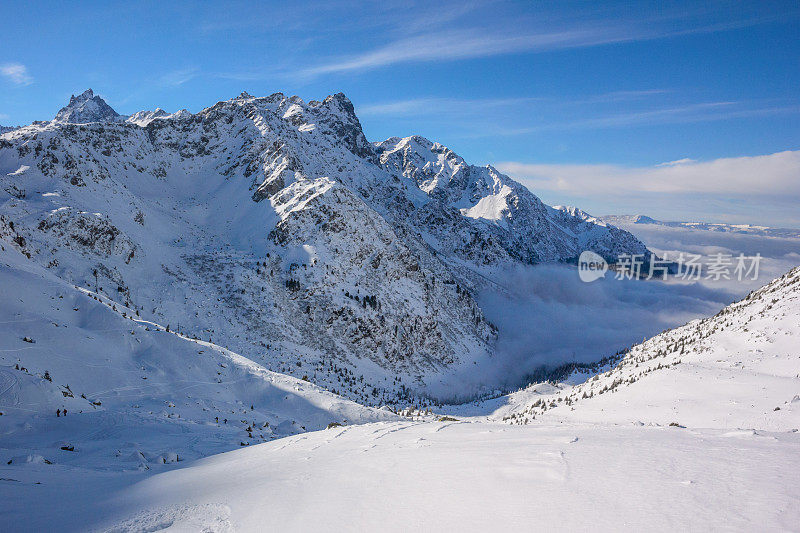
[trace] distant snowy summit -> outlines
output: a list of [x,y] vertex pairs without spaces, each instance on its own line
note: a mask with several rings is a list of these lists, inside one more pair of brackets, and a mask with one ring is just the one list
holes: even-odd
[[[99,122],[127,122],[144,127],[154,120],[166,118],[182,118],[192,115],[188,110],[183,109],[175,113],[169,113],[160,108],[153,111],[145,110],[137,112],[130,116],[120,115],[99,96],[94,94],[93,89],[88,89],[78,96],[72,95],[68,104],[59,110],[52,121],[65,124],[83,124]],[[5,133],[4,129],[0,126],[0,133]],[[9,131],[13,128],[9,128],[5,131]]]
[[56,122],[77,124],[82,123],[113,121],[120,119],[120,115],[115,111],[99,96],[95,95],[92,89],[88,89],[76,97],[74,94],[67,105],[59,110],[54,119]]
[[126,122],[132,123],[142,127],[146,126],[155,120],[162,119],[178,119],[190,117],[191,113],[187,109],[182,109],[174,113],[169,113],[160,108],[156,108],[154,111],[144,110],[145,111],[140,111],[126,118]]
[[[244,93],[198,112],[141,111],[129,116],[120,115],[89,89],[71,100],[53,119],[4,132],[0,138],[0,195],[0,228],[19,249],[69,282],[91,287],[163,324],[180,324],[182,330],[246,353],[256,349],[270,368],[305,374],[306,365],[318,365],[308,378],[352,391],[351,398],[368,402],[369,383],[385,386],[384,378],[401,372],[418,380],[494,352],[501,334],[486,318],[476,296],[479,290],[505,284],[504,273],[515,265],[573,261],[587,248],[614,262],[620,254],[650,254],[645,245],[628,232],[576,210],[554,209],[495,167],[472,165],[442,144],[415,135],[372,143],[366,139],[352,102],[341,92],[312,102],[279,93],[260,98]],[[340,365],[373,375],[357,384],[335,373]]]
[[758,225],[697,222],[660,221],[644,215],[604,215],[599,219],[608,223],[623,226],[635,224],[645,224],[677,228],[683,228],[696,230],[754,235],[770,237],[791,238],[800,238],[800,229],[770,227]]

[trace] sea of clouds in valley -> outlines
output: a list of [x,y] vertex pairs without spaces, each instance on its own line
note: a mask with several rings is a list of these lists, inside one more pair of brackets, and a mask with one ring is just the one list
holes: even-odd
[[683,281],[673,276],[665,281],[619,280],[609,271],[603,279],[590,283],[581,282],[574,267],[559,265],[520,266],[493,279],[502,279],[506,291],[486,290],[479,295],[479,301],[488,318],[500,328],[500,346],[496,357],[477,362],[478,369],[463,369],[455,374],[454,381],[473,390],[488,390],[494,387],[511,388],[522,385],[539,369],[569,362],[594,362],[661,332],[694,319],[712,315],[727,305],[800,264],[800,240],[638,224],[623,225],[659,255],[674,259],[682,252],[702,255],[705,263],[716,253],[751,256],[762,254],[757,280],[737,280],[731,271],[731,280],[701,279],[697,281]]

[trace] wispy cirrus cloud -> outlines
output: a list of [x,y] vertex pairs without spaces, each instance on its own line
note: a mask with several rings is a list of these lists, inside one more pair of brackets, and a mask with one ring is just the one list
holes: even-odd
[[643,123],[648,125],[670,123],[699,122],[729,118],[733,118],[735,114],[744,111],[736,108],[740,103],[731,101],[722,101],[718,102],[705,102],[674,106],[670,106],[625,113],[614,113],[601,116],[591,117],[572,120],[559,120],[541,123],[526,127],[511,128],[491,133],[505,135],[521,135],[540,131],[553,130],[567,130],[598,129],[630,126]]
[[472,99],[437,97],[424,97],[394,101],[369,104],[358,106],[357,112],[361,116],[399,116],[420,115],[433,113],[438,114],[444,114],[454,112],[461,114],[473,112],[522,105],[544,99],[535,97]]
[[358,106],[359,115],[365,117],[390,117],[421,120],[446,120],[450,123],[457,123],[462,132],[456,136],[462,138],[477,138],[495,136],[518,136],[541,132],[595,130],[666,124],[699,123],[762,116],[800,114],[800,105],[789,102],[763,101],[734,101],[686,102],[688,95],[680,95],[668,89],[644,89],[640,90],[622,90],[576,97],[558,96],[468,99],[445,97],[427,97],[374,103]]
[[177,69],[166,73],[159,77],[157,81],[159,85],[167,87],[178,87],[188,82],[197,77],[200,73],[200,69],[196,67],[186,67],[188,68]]
[[[388,42],[361,53],[339,56],[295,72],[300,78],[313,78],[322,75],[370,70],[404,63],[461,60],[519,53],[535,53],[657,39],[733,30],[797,16],[798,9],[784,14],[765,9],[763,14],[744,11],[739,17],[722,21],[716,20],[713,12],[701,12],[690,14],[688,10],[673,11],[666,9],[658,16],[641,12],[637,9],[624,10],[577,9],[571,18],[557,17],[543,8],[537,17],[521,17],[511,12],[494,17],[494,12],[502,11],[490,5],[479,2],[460,7],[452,5],[413,19],[405,19],[400,16],[396,26],[387,28]],[[467,13],[474,15],[481,8],[487,22],[479,26],[462,24],[460,19]]]
[[479,0],[464,2],[444,0],[435,4],[420,2],[340,2],[336,3],[316,2],[288,12],[246,7],[251,16],[242,18],[235,9],[224,12],[208,10],[198,31],[202,34],[224,31],[262,35],[278,32],[270,47],[274,50],[269,62],[249,65],[237,62],[214,76],[239,80],[285,79],[295,83],[310,83],[320,77],[362,72],[410,63],[444,62],[525,53],[537,53],[726,31],[798,17],[798,10],[733,5],[726,9],[697,5],[661,6],[657,11],[646,5],[632,5],[628,2],[561,6],[556,3],[522,7],[507,3]]
[[666,94],[672,92],[667,89],[648,89],[644,90],[619,90],[594,95],[570,98],[563,97],[557,98],[547,96],[496,98],[479,98],[423,97],[374,103],[362,105],[358,108],[359,114],[368,115],[383,115],[392,116],[414,114],[425,114],[454,110],[461,112],[471,109],[479,109],[498,108],[516,106],[540,102],[548,105],[567,106],[573,107],[588,104],[611,103],[642,100],[652,97]]
[[33,78],[28,72],[27,68],[25,65],[18,63],[8,63],[0,65],[0,74],[14,84],[20,86],[26,86],[33,83]]
[[674,106],[669,106],[624,113],[610,113],[593,117],[570,119],[553,119],[540,121],[528,126],[520,126],[493,124],[462,135],[463,138],[478,138],[494,136],[516,136],[549,131],[567,131],[596,130],[669,124],[685,124],[709,122],[764,116],[800,114],[800,105],[755,105],[751,102],[722,101],[720,102],[705,102]]
[[634,39],[632,35],[606,28],[599,27],[583,29],[569,29],[561,31],[511,35],[468,29],[431,33],[402,38],[383,46],[362,54],[336,59],[329,62],[301,70],[299,75],[309,77],[333,73],[374,69],[400,63],[464,59],[486,57],[525,51],[540,51],[592,46]]
[[560,129],[584,129],[625,126],[640,124],[689,123],[722,120],[747,117],[800,112],[800,106],[768,106],[746,107],[746,102],[722,101],[720,102],[707,102],[628,113],[568,122],[557,126]]

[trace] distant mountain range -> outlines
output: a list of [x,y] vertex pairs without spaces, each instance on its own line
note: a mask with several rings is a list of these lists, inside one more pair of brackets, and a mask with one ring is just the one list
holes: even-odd
[[644,224],[708,231],[755,235],[769,237],[794,238],[800,238],[800,229],[779,228],[747,224],[736,224],[693,222],[668,222],[660,221],[644,215],[605,215],[598,218],[609,223],[624,226],[635,224]]

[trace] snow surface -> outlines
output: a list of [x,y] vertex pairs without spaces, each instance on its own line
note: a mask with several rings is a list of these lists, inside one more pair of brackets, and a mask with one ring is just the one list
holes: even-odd
[[505,402],[497,402],[493,416],[502,416],[505,421],[524,424],[539,419],[547,421],[603,421],[608,423],[669,425],[754,431],[797,432],[800,427],[800,266],[715,315],[663,333],[634,347],[612,369],[571,386],[566,384],[542,390],[540,385],[535,385],[508,397]]
[[[61,463],[115,470],[142,470],[161,466],[166,462],[196,458],[244,444],[248,445],[309,430],[325,428],[330,423],[356,423],[397,418],[392,413],[360,406],[302,380],[268,371],[255,362],[206,341],[187,338],[154,323],[137,318],[134,311],[84,289],[68,285],[12,249],[5,247],[0,254],[0,299],[4,304],[0,332],[0,422],[3,450],[15,464],[22,457],[33,454]],[[56,410],[67,410],[67,416],[57,416]],[[61,446],[74,447],[75,451],[64,452]]]
[[[507,397],[443,409],[444,416],[409,410],[401,414],[417,420],[368,422],[389,413],[353,407],[364,422],[297,434],[195,461],[186,460],[233,445],[217,424],[199,421],[210,416],[176,394],[191,391],[195,399],[257,419],[282,403],[280,398],[259,402],[255,414],[230,397],[251,392],[253,382],[239,389],[236,379],[211,385],[229,401],[207,399],[202,387],[179,388],[175,382],[147,391],[137,384],[143,371],[128,366],[128,386],[99,392],[74,373],[72,389],[108,398],[96,411],[77,398],[58,398],[64,387],[58,378],[87,361],[93,375],[114,376],[113,366],[126,366],[125,350],[102,366],[89,353],[60,367],[43,332],[55,317],[64,339],[105,334],[105,350],[118,343],[113,337],[158,335],[158,344],[195,344],[165,332],[133,332],[110,325],[131,323],[103,303],[38,273],[17,252],[10,252],[5,275],[29,276],[25,284],[4,282],[1,287],[19,287],[8,301],[29,299],[25,307],[39,310],[48,319],[12,312],[18,323],[28,323],[36,343],[0,352],[33,368],[36,347],[52,352],[42,359],[54,367],[52,384],[30,371],[6,370],[2,395],[4,433],[0,450],[11,459],[0,480],[3,511],[15,530],[38,530],[56,522],[63,531],[257,531],[269,528],[292,531],[315,530],[502,529],[527,532],[532,526],[573,530],[793,530],[800,519],[800,431],[800,304],[800,267],[711,318],[663,333],[638,346],[596,378],[578,371],[562,384],[539,384]],[[331,395],[311,388],[300,393],[306,400],[332,406]],[[255,373],[252,362],[217,349],[228,361]],[[162,409],[150,418],[125,407],[134,398],[146,409]],[[54,418],[49,411],[57,405],[70,407],[69,417]],[[297,384],[297,380],[260,372],[274,383]],[[41,286],[41,295],[31,301],[31,280]],[[175,353],[176,362],[185,364],[188,355]],[[64,318],[73,312],[79,323]],[[297,402],[282,407],[297,410]]]
[[[627,530],[792,530],[800,520],[800,487],[795,481],[800,462],[800,440],[796,434],[735,435],[725,431],[573,425],[512,427],[493,424],[438,422],[418,423],[398,422],[326,430],[215,456],[120,489],[98,474],[77,483],[82,495],[61,495],[50,486],[29,485],[46,471],[46,465],[30,466],[10,502],[12,509],[37,493],[46,502],[29,521],[30,525],[58,523],[67,530],[89,526],[108,531],[311,531],[441,531],[527,531],[537,529],[612,531]],[[64,508],[84,505],[93,500],[88,517],[71,515]]]

